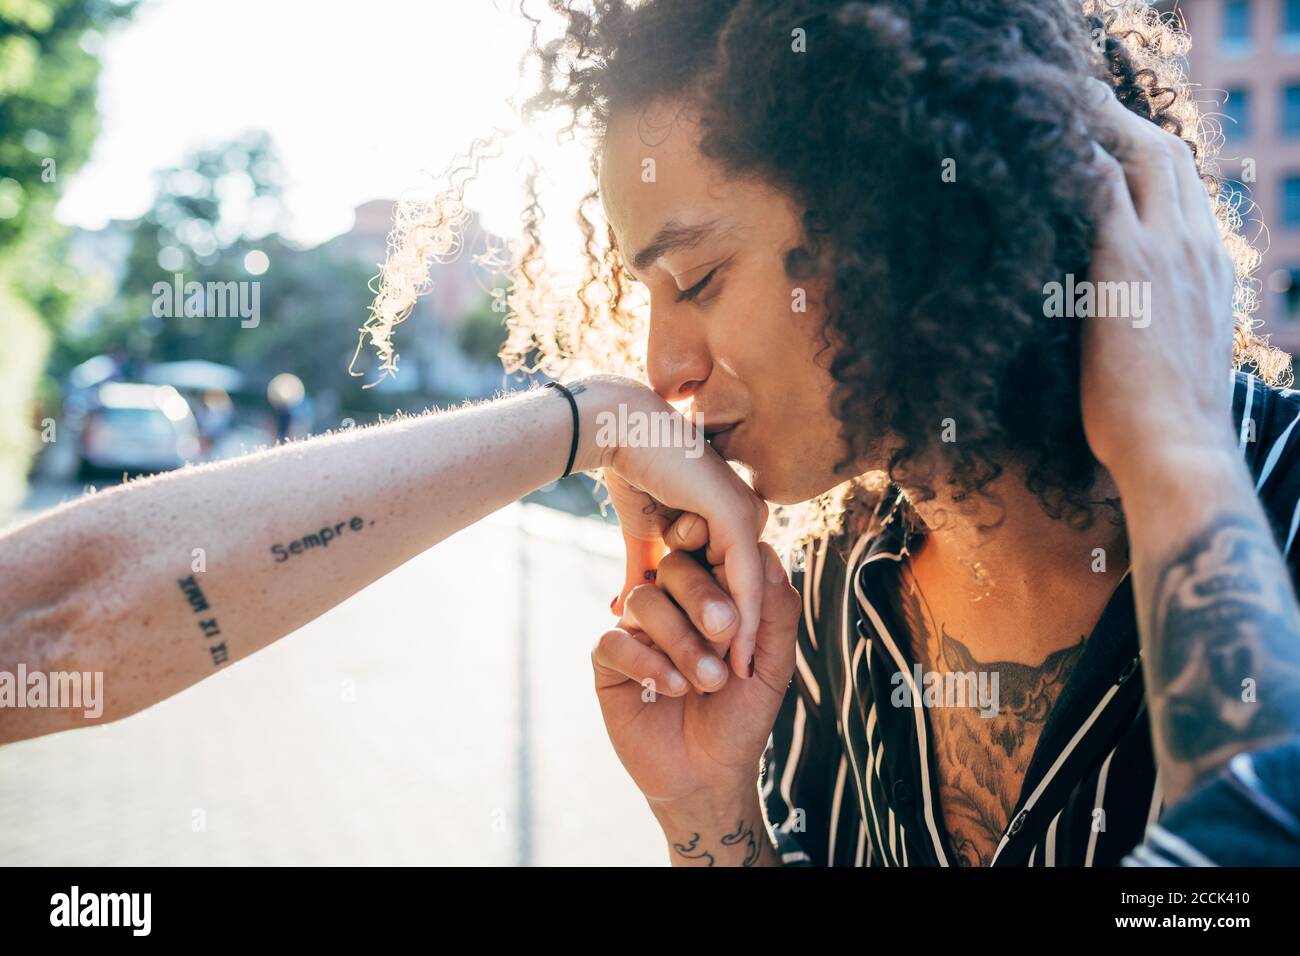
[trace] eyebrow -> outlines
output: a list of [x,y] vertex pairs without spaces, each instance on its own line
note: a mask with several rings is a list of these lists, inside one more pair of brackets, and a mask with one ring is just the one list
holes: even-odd
[[718,225],[717,220],[695,225],[687,225],[671,219],[659,231],[651,242],[634,255],[631,261],[634,268],[645,269],[665,255],[678,249],[696,246],[715,233]]

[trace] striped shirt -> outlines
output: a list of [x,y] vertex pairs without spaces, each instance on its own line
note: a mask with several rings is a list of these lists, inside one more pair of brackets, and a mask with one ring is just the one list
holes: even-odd
[[[904,540],[906,498],[891,484],[877,505],[867,533],[826,538],[809,546],[793,581],[803,597],[795,673],[769,740],[760,787],[783,861],[788,864],[850,866],[949,866],[959,862],[943,824],[928,707],[890,705],[900,678],[920,701],[908,631],[896,610],[900,563],[907,555]],[[1125,571],[1045,721],[1015,805],[992,860],[994,866],[1119,866],[1161,816],[1163,801],[1152,747],[1131,581]],[[1300,517],[1300,392],[1269,387],[1251,374],[1237,372],[1232,410],[1241,450],[1294,581],[1297,577],[1294,542]]]

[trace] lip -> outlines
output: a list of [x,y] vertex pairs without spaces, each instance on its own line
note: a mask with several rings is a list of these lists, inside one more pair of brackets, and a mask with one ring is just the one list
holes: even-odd
[[733,422],[717,426],[708,427],[704,429],[706,439],[712,446],[717,454],[726,459],[727,455],[727,446],[733,434],[742,422]]

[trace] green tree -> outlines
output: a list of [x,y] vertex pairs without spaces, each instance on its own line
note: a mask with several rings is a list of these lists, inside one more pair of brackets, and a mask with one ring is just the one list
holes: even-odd
[[93,0],[0,0],[0,175],[0,340],[5,344],[0,350],[0,516],[12,508],[21,497],[26,471],[36,444],[32,413],[53,332],[59,329],[75,305],[79,285],[61,253],[68,234],[54,220],[53,211],[67,178],[85,162],[99,128],[95,102],[100,66],[95,54],[107,31],[130,15],[136,4]]
[[[329,391],[342,401],[356,400],[364,381],[348,375],[348,365],[372,294],[367,285],[375,270],[333,242],[307,251],[296,247],[274,230],[285,219],[281,195],[282,170],[269,134],[252,130],[234,140],[194,152],[178,166],[158,173],[156,196],[149,211],[128,228],[129,248],[118,288],[87,331],[60,340],[55,366],[62,369],[115,346],[124,346],[137,358],[153,362],[200,358],[236,366],[247,374],[253,386],[283,370],[297,374],[311,393]],[[255,324],[233,316],[154,314],[159,282],[170,288],[179,273],[182,283],[257,283],[259,315]],[[249,272],[250,253],[266,270]]]
[[214,321],[178,316],[159,321],[153,312],[157,282],[171,283],[177,273],[187,282],[256,281],[244,266],[245,255],[261,244],[249,238],[260,222],[275,227],[282,221],[281,168],[268,134],[254,130],[233,141],[198,150],[178,166],[156,173],[157,190],[150,210],[130,227],[130,247],[117,291],[86,334],[62,341],[58,363],[61,367],[116,345],[124,345],[138,357],[159,361],[197,357],[224,361],[236,351],[239,321]]

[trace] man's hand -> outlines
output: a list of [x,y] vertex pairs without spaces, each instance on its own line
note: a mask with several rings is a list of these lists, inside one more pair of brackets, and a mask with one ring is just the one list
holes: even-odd
[[[629,594],[620,626],[603,634],[592,653],[597,692],[608,733],[620,759],[646,797],[667,835],[675,864],[774,863],[756,790],[760,759],[793,672],[800,600],[771,546],[761,544],[764,586],[751,680],[731,680],[713,645],[702,634],[710,606],[726,600],[726,568],[707,569],[685,550],[672,551],[660,564],[656,584],[639,586]],[[685,536],[671,529],[666,537],[700,547],[710,532],[704,520],[697,518]]]

